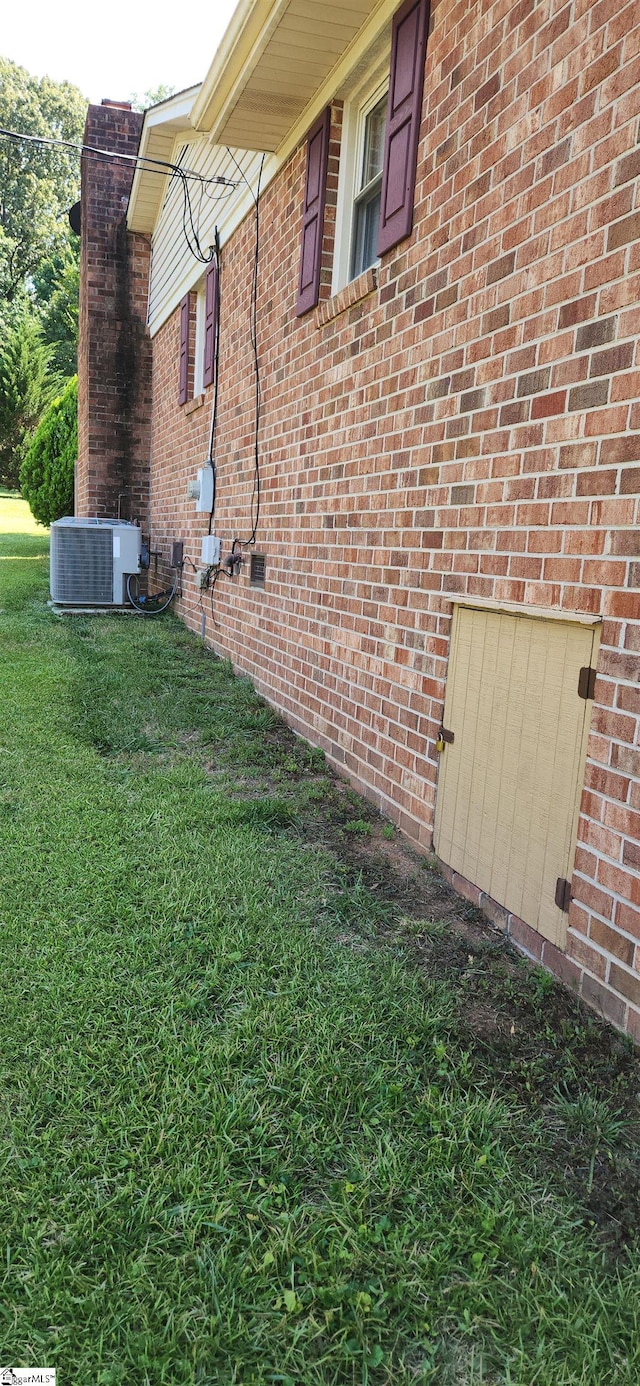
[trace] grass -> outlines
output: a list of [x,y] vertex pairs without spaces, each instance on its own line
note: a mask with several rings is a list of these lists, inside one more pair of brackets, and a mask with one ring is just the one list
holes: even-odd
[[[48,530],[35,521],[27,504],[23,501],[18,492],[11,492],[0,485],[0,531],[5,541],[8,534],[24,536],[36,535],[46,541],[41,547],[41,552],[48,549]],[[3,555],[5,557],[6,543],[3,543]]]
[[[585,1182],[599,1178],[600,1160],[613,1161],[630,1123],[619,1116],[620,1089],[604,1095],[587,1070],[579,1098],[568,1084],[540,1114],[549,1071],[536,1072],[539,1045],[521,1069],[517,1049],[493,1068],[462,1022],[460,994],[477,1007],[496,965],[465,955],[453,981],[449,927],[440,919],[402,918],[393,896],[337,856],[336,836],[357,854],[393,848],[368,807],[336,786],[318,754],[293,739],[247,683],[207,652],[173,619],[54,618],[46,608],[45,534],[19,532],[21,501],[0,499],[0,952],[2,972],[0,1255],[0,1360],[27,1366],[55,1365],[73,1386],[267,1386],[400,1386],[423,1382],[441,1386],[635,1386],[640,1376],[640,1257],[633,1239],[614,1257],[549,1158],[550,1126],[557,1150],[584,1150]],[[500,980],[516,1025],[548,1025],[548,982],[513,962]],[[576,1011],[566,1036],[553,1030],[548,1043],[554,1053],[583,1054],[589,1021]],[[617,1041],[620,1075],[630,1073],[631,1052]]]

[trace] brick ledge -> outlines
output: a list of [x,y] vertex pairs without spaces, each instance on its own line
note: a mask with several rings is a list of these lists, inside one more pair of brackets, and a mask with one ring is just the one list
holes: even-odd
[[204,405],[205,401],[205,394],[201,393],[190,400],[184,405],[184,414],[188,416]]
[[367,296],[377,288],[378,278],[377,266],[372,266],[347,285],[330,299],[320,303],[316,309],[315,316],[316,326],[321,327]]

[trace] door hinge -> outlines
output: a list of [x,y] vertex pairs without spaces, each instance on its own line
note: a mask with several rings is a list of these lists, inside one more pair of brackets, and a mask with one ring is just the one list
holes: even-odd
[[564,878],[558,877],[556,884],[555,895],[555,904],[562,912],[568,912],[571,901],[571,890],[570,881]]
[[578,695],[585,700],[593,700],[595,696],[596,669],[589,666],[586,666],[580,669],[578,684]]

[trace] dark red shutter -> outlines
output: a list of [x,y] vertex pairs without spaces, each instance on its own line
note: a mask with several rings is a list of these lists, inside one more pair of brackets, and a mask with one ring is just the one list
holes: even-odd
[[205,328],[203,385],[207,386],[213,384],[215,371],[216,341],[218,326],[219,300],[218,287],[218,270],[215,260],[209,266],[206,273],[205,288]]
[[311,130],[307,140],[307,158],[299,282],[297,302],[297,315],[301,316],[317,304],[319,296],[329,143],[330,125],[330,108],[327,108]]
[[382,255],[412,232],[418,142],[421,118],[425,60],[430,8],[429,0],[405,0],[393,19],[389,96],[388,100],[378,245],[378,254]]
[[179,379],[179,404],[183,405],[187,401],[188,392],[189,356],[190,295],[186,294],[180,304],[180,356]]

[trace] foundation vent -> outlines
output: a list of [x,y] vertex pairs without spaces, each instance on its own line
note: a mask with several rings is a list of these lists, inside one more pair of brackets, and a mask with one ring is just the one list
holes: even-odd
[[266,555],[258,553],[252,553],[250,559],[250,585],[264,588],[266,577]]

